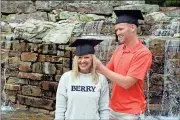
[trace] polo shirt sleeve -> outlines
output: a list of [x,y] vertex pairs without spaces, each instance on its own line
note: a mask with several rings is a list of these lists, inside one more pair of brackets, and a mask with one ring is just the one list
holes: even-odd
[[129,71],[128,70],[127,76],[130,76],[136,78],[140,80],[144,80],[145,76],[146,76],[147,72],[149,69],[152,63],[152,54],[150,53],[141,53],[141,54],[132,59]]
[[110,60],[106,66],[109,70],[114,71],[114,55],[113,55]]
[[114,71],[114,57],[115,57],[118,50],[119,49],[116,49],[113,54],[110,60],[106,66],[109,70]]

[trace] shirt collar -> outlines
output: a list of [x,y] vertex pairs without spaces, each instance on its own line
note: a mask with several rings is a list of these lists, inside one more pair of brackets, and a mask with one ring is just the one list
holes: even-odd
[[129,53],[129,52],[133,53],[140,49],[141,47],[142,49],[143,43],[142,45],[142,40],[139,40],[139,43],[135,45],[135,46],[131,48],[127,48],[125,44],[123,44],[122,49],[123,51]]

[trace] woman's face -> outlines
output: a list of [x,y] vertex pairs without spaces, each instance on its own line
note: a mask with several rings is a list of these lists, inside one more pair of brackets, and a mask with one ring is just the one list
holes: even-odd
[[80,72],[85,73],[89,73],[90,71],[93,59],[93,56],[90,54],[85,55],[79,56],[77,63],[78,61],[78,67]]

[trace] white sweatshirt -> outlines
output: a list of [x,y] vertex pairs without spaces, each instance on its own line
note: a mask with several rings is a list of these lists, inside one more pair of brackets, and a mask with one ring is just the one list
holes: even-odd
[[58,87],[56,97],[56,103],[55,120],[96,120],[109,119],[109,86],[106,78],[101,74],[99,74],[99,81],[96,85],[92,82],[92,78],[91,73],[86,74],[80,73],[78,79],[74,81],[72,79],[72,70],[68,72],[64,73],[61,78]]

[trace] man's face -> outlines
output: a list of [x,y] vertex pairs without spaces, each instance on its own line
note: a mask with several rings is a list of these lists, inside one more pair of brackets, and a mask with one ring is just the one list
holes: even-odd
[[133,31],[132,30],[132,24],[124,23],[118,23],[120,24],[116,24],[115,27],[116,34],[118,37],[118,41],[119,39],[121,43],[125,43],[128,42],[129,38],[130,40],[130,36],[131,36]]

